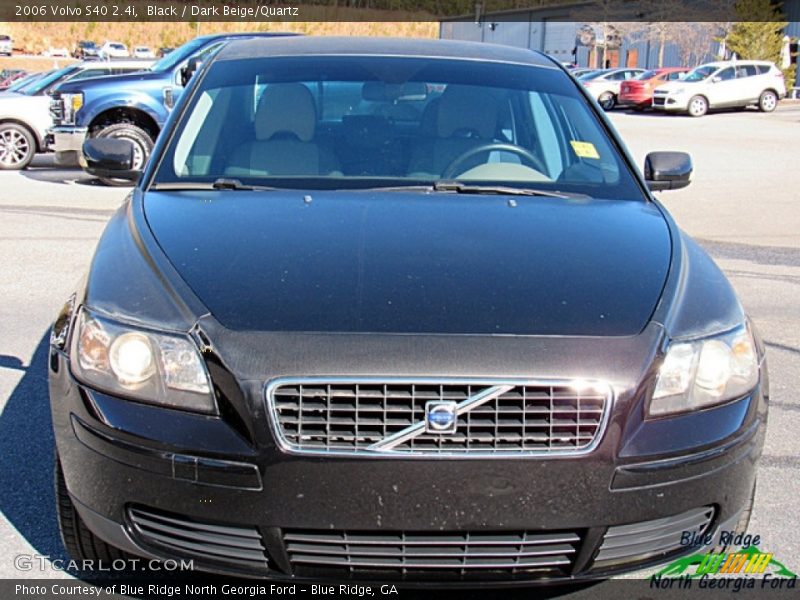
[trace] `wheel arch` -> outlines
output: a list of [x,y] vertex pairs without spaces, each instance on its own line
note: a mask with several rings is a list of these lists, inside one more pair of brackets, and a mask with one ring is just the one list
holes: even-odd
[[705,101],[706,105],[706,112],[710,111],[713,108],[708,96],[704,93],[700,92],[702,93],[697,93],[692,95],[689,99],[687,104],[687,108],[686,112],[691,113],[690,107],[693,99],[699,97]]
[[24,121],[19,119],[4,117],[0,117],[0,125],[3,125],[7,123],[12,123],[22,127],[32,135],[36,146],[36,152],[39,153],[44,151],[44,140],[34,128]]
[[124,107],[116,107],[108,109],[100,113],[93,119],[89,125],[89,133],[91,137],[98,131],[110,125],[127,122],[134,124],[146,131],[154,142],[157,138],[160,128],[154,118],[145,111],[134,107],[126,106]]

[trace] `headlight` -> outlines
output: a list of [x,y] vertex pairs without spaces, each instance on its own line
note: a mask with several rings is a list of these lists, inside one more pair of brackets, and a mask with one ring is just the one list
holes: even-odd
[[671,343],[659,370],[655,390],[649,408],[650,416],[659,416],[704,408],[744,396],[757,385],[759,373],[758,358],[752,334],[748,327],[744,326],[719,336],[700,340]]
[[81,92],[75,93],[65,93],[61,94],[61,100],[63,104],[63,123],[71,124],[75,121],[75,116],[78,111],[83,105],[84,98]]
[[83,307],[79,314],[71,345],[70,362],[74,376],[84,383],[101,391],[132,398],[143,402],[181,409],[210,413],[217,411],[207,370],[195,344],[188,336],[155,332],[115,322]]

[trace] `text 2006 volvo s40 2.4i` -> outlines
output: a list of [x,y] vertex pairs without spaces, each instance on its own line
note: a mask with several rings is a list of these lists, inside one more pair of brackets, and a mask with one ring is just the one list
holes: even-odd
[[434,41],[281,38],[232,41],[198,68],[141,175],[131,172],[132,151],[124,140],[88,140],[83,148],[86,167],[98,176],[138,178],[138,185],[104,230],[86,278],[55,321],[49,366],[51,403],[57,444],[56,483],[62,537],[71,555],[83,559],[126,556],[193,559],[196,569],[277,579],[400,581],[409,583],[474,585],[565,581],[607,577],[698,551],[683,540],[741,530],[748,522],[766,423],[768,391],[763,345],[726,279],[708,256],[679,229],[650,192],[688,185],[692,162],[683,153],[652,153],[641,175],[598,106],[558,64],[535,52],[498,46]]

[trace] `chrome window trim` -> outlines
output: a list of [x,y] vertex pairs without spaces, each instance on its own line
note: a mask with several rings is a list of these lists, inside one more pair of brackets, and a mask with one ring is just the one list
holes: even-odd
[[[311,376],[307,377],[278,377],[268,381],[265,387],[266,410],[272,433],[278,447],[286,454],[306,456],[320,456],[356,458],[387,458],[413,460],[448,459],[468,460],[473,459],[545,458],[550,459],[567,458],[589,454],[595,450],[603,440],[614,404],[615,395],[613,387],[607,382],[598,379],[558,378],[498,378],[404,377]],[[532,450],[508,452],[475,451],[471,452],[419,452],[363,449],[351,451],[298,448],[287,440],[280,425],[273,392],[278,387],[288,385],[323,384],[366,384],[370,385],[389,384],[416,384],[425,385],[438,384],[486,386],[556,386],[589,387],[605,395],[604,408],[596,436],[586,447],[575,450]]]

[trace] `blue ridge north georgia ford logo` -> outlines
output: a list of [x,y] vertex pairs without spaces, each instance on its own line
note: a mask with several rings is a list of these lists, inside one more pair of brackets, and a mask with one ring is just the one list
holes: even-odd
[[425,426],[426,432],[440,434],[455,433],[457,425],[457,403],[453,401],[428,401],[425,406]]

